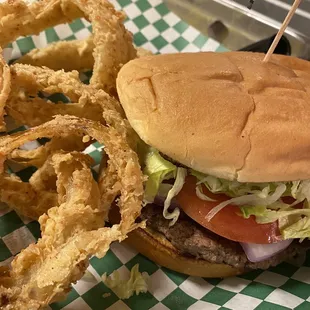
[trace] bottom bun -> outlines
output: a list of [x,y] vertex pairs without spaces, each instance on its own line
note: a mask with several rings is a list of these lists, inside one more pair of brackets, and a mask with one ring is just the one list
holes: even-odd
[[210,278],[223,278],[238,275],[244,273],[244,270],[235,268],[228,265],[222,264],[210,263],[202,259],[198,259],[183,255],[161,234],[149,228],[143,229],[139,228],[129,234],[127,239],[124,242],[135,248],[139,252],[151,260],[160,265],[172,270],[189,275]]

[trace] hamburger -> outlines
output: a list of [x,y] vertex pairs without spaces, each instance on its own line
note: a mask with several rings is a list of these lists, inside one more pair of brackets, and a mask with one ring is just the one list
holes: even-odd
[[118,95],[129,122],[141,140],[138,149],[142,167],[147,178],[145,185],[145,204],[140,219],[146,221],[146,229],[137,229],[129,235],[127,242],[144,255],[162,266],[190,275],[206,277],[225,277],[240,274],[253,269],[265,269],[284,261],[303,257],[310,244],[306,240],[310,235],[310,65],[307,61],[287,56],[274,55],[269,63],[262,63],[263,53],[233,52],[221,53],[205,52],[149,56],[133,60],[122,67],[117,78]]

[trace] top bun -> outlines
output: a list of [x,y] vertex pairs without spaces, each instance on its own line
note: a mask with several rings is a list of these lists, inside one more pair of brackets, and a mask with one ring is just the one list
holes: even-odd
[[150,56],[133,60],[122,67],[117,79],[117,87],[120,100],[131,126],[145,142],[176,161],[201,172],[222,178],[244,182],[264,182],[301,180],[310,178],[310,81],[310,63],[293,57],[274,55],[268,63],[261,62],[265,54],[242,52],[219,53],[207,52],[205,53],[191,53]]

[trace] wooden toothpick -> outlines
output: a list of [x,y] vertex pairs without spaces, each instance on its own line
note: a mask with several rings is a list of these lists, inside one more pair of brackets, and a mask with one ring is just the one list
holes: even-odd
[[263,62],[268,62],[275,49],[284,33],[287,27],[295,12],[300,4],[302,0],[295,0],[293,5],[292,6],[285,19],[276,36],[273,41],[273,42],[265,56],[263,60]]

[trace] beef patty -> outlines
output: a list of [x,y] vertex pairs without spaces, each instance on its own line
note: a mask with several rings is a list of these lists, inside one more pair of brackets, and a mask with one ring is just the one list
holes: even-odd
[[239,243],[227,239],[215,234],[198,224],[181,211],[180,217],[174,226],[169,227],[169,221],[164,218],[162,214],[162,207],[153,204],[149,204],[142,210],[141,217],[142,220],[147,220],[147,226],[164,235],[181,254],[205,260],[212,263],[222,263],[230,265],[234,267],[248,270],[255,269],[265,269],[277,265],[285,260],[296,259],[300,256],[305,254],[310,245],[309,241],[300,243],[296,240],[285,250],[270,258],[261,262],[253,263],[248,260],[242,248]]

